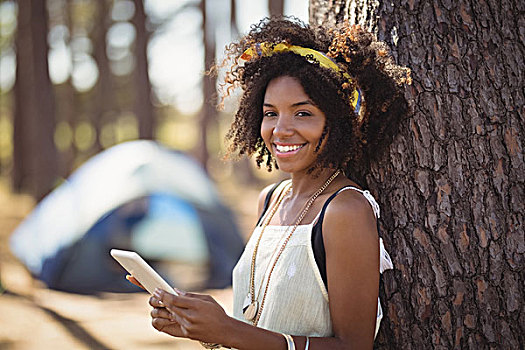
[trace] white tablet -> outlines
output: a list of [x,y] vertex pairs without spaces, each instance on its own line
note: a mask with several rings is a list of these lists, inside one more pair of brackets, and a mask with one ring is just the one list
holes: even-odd
[[178,295],[172,287],[136,252],[116,249],[112,249],[110,252],[111,256],[121,264],[136,280],[140,282],[149,293],[153,294],[156,288],[162,289],[173,294]]

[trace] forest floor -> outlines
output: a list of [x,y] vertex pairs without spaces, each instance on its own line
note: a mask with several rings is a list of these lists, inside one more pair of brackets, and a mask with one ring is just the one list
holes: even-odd
[[[197,342],[173,338],[157,331],[150,325],[148,295],[144,293],[120,294],[108,293],[97,296],[88,296],[61,292],[48,289],[40,282],[32,278],[23,265],[14,257],[9,249],[9,238],[14,229],[34,207],[34,201],[27,196],[14,194],[9,191],[5,180],[0,179],[0,279],[3,289],[0,293],[0,349],[171,349],[203,349]],[[236,213],[242,232],[248,233],[255,221],[256,209],[257,189],[245,186],[221,184],[219,190]],[[231,314],[232,296],[231,289],[207,291]]]

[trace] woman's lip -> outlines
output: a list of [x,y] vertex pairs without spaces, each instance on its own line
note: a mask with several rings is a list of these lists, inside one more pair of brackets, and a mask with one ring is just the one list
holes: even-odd
[[290,143],[276,142],[272,142],[276,145],[281,146],[302,146],[306,143]]

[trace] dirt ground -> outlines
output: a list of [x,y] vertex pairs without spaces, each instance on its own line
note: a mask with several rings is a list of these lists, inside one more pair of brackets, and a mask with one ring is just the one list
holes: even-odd
[[[30,197],[10,193],[5,181],[0,179],[0,279],[4,290],[0,295],[0,349],[191,349],[203,349],[197,342],[178,339],[157,332],[150,324],[148,294],[105,294],[101,296],[87,296],[60,292],[47,289],[41,282],[33,279],[23,266],[11,253],[8,246],[9,235],[35,204]],[[255,219],[257,190],[235,188],[225,185],[220,189],[236,212],[242,232],[248,232]],[[232,305],[231,289],[209,291],[230,314]]]

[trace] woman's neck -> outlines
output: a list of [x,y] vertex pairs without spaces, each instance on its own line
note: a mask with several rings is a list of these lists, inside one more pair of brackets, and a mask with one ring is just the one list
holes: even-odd
[[322,169],[320,170],[316,170],[310,173],[306,172],[296,173],[291,173],[292,187],[290,193],[290,197],[295,198],[309,198],[318,190],[325,184],[329,177],[333,175],[337,171],[334,169]]

